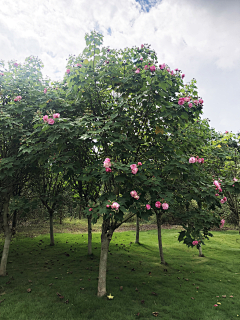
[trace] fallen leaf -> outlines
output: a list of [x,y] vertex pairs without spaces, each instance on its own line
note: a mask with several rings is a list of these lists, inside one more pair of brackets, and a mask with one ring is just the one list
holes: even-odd
[[221,305],[221,303],[219,302],[216,303],[219,305]]
[[69,299],[68,298],[65,302],[67,305],[69,303]]
[[195,288],[198,290],[199,288],[199,286]]
[[157,317],[159,313],[157,312],[152,312],[152,315],[156,317]]
[[226,295],[222,295],[222,298],[226,298]]
[[11,282],[9,281],[7,282],[5,283],[7,284],[11,284]]
[[29,293],[32,291],[31,288],[28,288],[27,291]]
[[214,304],[214,307],[218,307],[218,304]]
[[233,298],[232,294],[230,297]]
[[192,297],[190,298],[193,300],[196,298]]
[[49,286],[52,286],[53,284],[54,283],[50,283]]
[[61,296],[61,295],[58,291],[57,294],[56,292],[57,296]]
[[107,296],[108,299],[111,300],[115,297],[111,295],[111,292],[110,295]]
[[29,283],[32,283],[32,280],[28,280]]
[[135,291],[138,291],[138,288],[136,286]]
[[120,291],[124,290],[123,289],[123,286],[120,286]]
[[152,295],[158,296],[157,295],[157,293],[153,292],[152,291]]
[[220,296],[215,296],[218,297]]

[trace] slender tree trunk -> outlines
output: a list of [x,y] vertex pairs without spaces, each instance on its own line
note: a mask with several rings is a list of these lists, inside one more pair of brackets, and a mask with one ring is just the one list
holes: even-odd
[[16,233],[17,218],[17,215],[18,211],[16,210],[15,209],[13,213],[12,224],[12,235],[15,235]]
[[10,227],[9,227],[7,219],[8,215],[8,211],[9,201],[11,199],[8,199],[3,205],[3,212],[2,210],[3,218],[3,223],[5,238],[4,246],[1,260],[0,269],[0,276],[6,276],[7,261],[8,257],[10,244],[11,240],[12,234]]
[[161,229],[162,220],[161,218],[161,214],[157,213],[156,212],[157,221],[158,237],[159,252],[161,260],[161,264],[167,265],[166,264],[166,263],[164,259],[162,244]]
[[79,209],[79,219],[83,218],[82,217],[82,206],[80,204]]
[[109,246],[112,236],[114,230],[110,228],[110,223],[109,219],[104,221],[103,222],[102,226],[101,243],[101,250],[99,268],[98,289],[97,297],[102,297],[107,294],[106,287],[106,280],[107,262],[108,252]]
[[91,226],[92,219],[92,215],[90,215],[86,218],[88,218],[88,255],[92,255],[92,224]]
[[53,213],[52,209],[49,213],[50,221],[50,246],[54,246],[54,240],[53,225]]
[[202,246],[200,244],[199,249],[199,257],[204,257],[204,256],[202,252]]
[[136,238],[135,243],[139,244],[139,218],[140,217],[136,216]]
[[60,210],[60,219],[59,223],[62,224],[62,210]]

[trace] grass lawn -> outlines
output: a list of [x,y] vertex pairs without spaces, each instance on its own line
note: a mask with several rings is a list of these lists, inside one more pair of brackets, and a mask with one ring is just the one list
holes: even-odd
[[[154,319],[153,312],[158,312],[158,319],[195,320],[225,320],[238,319],[240,312],[240,237],[236,231],[229,231],[213,232],[214,236],[203,248],[204,258],[199,258],[196,248],[190,249],[177,242],[178,230],[165,228],[162,232],[165,258],[169,266],[160,265],[157,242],[157,230],[140,232],[140,239],[141,245],[134,244],[135,231],[128,231],[114,234],[110,247],[108,262],[107,283],[107,291],[114,296],[113,301],[105,298],[96,298],[97,288],[98,267],[100,251],[100,233],[93,233],[93,257],[87,257],[87,234],[55,233],[55,247],[49,247],[49,235],[41,235],[31,238],[20,235],[16,236],[11,243],[8,267],[8,276],[0,279],[0,320],[46,320],[55,319],[62,320],[82,319],[107,320]],[[0,249],[4,243],[0,241]],[[218,307],[213,306],[219,301]],[[31,292],[26,291],[30,288]]]

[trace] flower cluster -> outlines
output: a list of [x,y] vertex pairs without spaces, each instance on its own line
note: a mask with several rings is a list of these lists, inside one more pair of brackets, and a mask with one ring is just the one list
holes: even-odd
[[105,166],[106,172],[111,172],[112,171],[110,167],[111,167],[111,162],[109,158],[106,158],[103,164],[104,168]]
[[233,179],[234,182],[237,182],[238,180],[235,176]]
[[139,199],[139,196],[135,190],[134,190],[130,192],[130,195],[137,200]]
[[14,98],[15,103],[16,102],[21,100],[23,98],[20,96],[18,96]]
[[224,226],[225,222],[225,220],[223,219],[221,219],[220,229],[221,228]]
[[66,72],[68,74],[70,74],[70,69],[67,69]]
[[[215,180],[214,179],[213,183],[218,191],[219,192],[222,192],[221,183],[219,181]],[[224,198],[219,201],[223,204],[227,201],[227,197],[222,197]],[[217,193],[216,192],[215,196],[219,196],[219,194]]]
[[[155,203],[155,207],[158,208],[160,208],[162,205],[162,209],[164,210],[167,210],[169,207],[170,206],[166,203],[161,204],[160,201],[158,201]],[[148,203],[146,206],[147,211],[148,210],[152,209],[151,208],[151,207]]]
[[[136,174],[138,171],[137,165],[135,164],[131,164],[133,165],[130,165],[131,170],[133,174]],[[138,165],[140,166],[143,164],[140,162],[138,162]]]
[[112,209],[118,210],[120,206],[117,202],[113,202],[113,204],[111,206]]
[[196,241],[196,240],[192,242],[192,244],[193,246],[198,245],[199,241]]
[[194,103],[196,106],[199,104],[203,105],[201,104],[203,104],[203,100],[202,99],[194,100],[190,100],[193,98],[189,97],[179,97],[178,104],[181,105],[185,105],[183,104],[188,103],[189,108],[193,108],[192,107]]
[[60,116],[60,114],[59,113],[55,113],[54,115],[53,113],[53,118],[48,118],[48,115],[43,116],[43,121],[49,123],[47,124],[51,124],[51,125],[55,123],[54,119],[61,117]]
[[199,156],[195,157],[197,158],[193,157],[190,157],[189,159],[189,163],[204,163],[204,158],[199,158]]
[[227,198],[225,197],[219,201],[223,204],[227,201]]
[[4,73],[0,72],[0,75],[3,76],[4,76]]
[[44,88],[44,94],[48,93],[47,92],[47,88]]

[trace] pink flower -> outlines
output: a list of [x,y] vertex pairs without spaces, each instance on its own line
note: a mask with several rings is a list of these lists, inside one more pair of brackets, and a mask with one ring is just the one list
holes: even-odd
[[137,196],[137,192],[134,190],[130,192],[130,195],[133,197]]
[[166,203],[163,203],[162,206],[163,210],[167,210],[169,207],[170,206]]
[[184,98],[179,98],[178,104],[181,105],[183,105],[185,101],[184,102]]
[[189,163],[195,163],[196,161],[195,157],[190,157],[189,159]]
[[202,163],[202,159],[200,157],[198,160],[198,163]]
[[222,198],[220,201],[223,205],[225,202]]
[[161,65],[159,65],[160,69],[164,69],[166,65],[165,64],[165,63]]
[[170,72],[170,68],[165,69],[168,71],[166,72]]
[[184,100],[184,101],[189,102],[190,100],[190,98],[189,97],[185,97]]
[[176,68],[175,71],[178,71],[178,68]]
[[43,116],[43,121],[46,122],[47,122],[48,119],[48,115],[44,115],[46,116]]
[[120,206],[117,202],[113,202],[113,204],[111,206],[112,209],[118,210]]
[[[104,167],[106,168],[110,168],[111,167],[111,163],[109,158],[106,158],[103,164]],[[112,171],[108,171],[106,172],[110,172]]]
[[1,76],[4,76],[4,73],[0,73]]
[[221,188],[219,182],[216,180],[214,180],[213,183],[217,188],[218,189],[220,189]]
[[144,68],[145,70],[148,69],[148,65],[145,65]]
[[141,57],[140,60],[143,61],[143,57]]
[[92,208],[90,208],[89,211],[92,211]]
[[47,89],[45,87],[44,89],[44,94],[48,93],[47,92]]
[[131,164],[133,165],[130,165],[131,170],[138,167],[137,166],[136,164]]
[[112,171],[111,168],[106,168],[106,172],[111,172]]
[[138,67],[137,70],[135,72],[136,74],[140,73],[140,69]]
[[175,74],[174,73],[173,69],[171,72],[171,75]]
[[204,163],[204,158],[201,158],[201,163]]
[[185,74],[182,74],[182,80],[185,76]]
[[215,196],[219,196],[218,192],[217,194],[216,192]]
[[23,98],[20,96],[18,96],[14,98],[15,103],[16,102],[21,100]]
[[220,228],[222,228],[224,226],[225,222],[225,220],[223,218],[221,221]]
[[189,108],[192,108],[193,105],[194,104],[190,103],[188,104]]
[[193,246],[198,245],[199,242],[198,241],[194,241],[192,242]]
[[235,182],[239,181],[238,180],[238,179],[234,177],[233,180]]
[[156,208],[160,208],[161,206],[160,200],[159,202],[158,200],[155,204]]
[[49,125],[50,123],[50,125],[54,124],[54,120],[51,118],[50,117],[47,121]]
[[199,101],[197,100],[195,100],[193,101],[195,105],[198,105]]
[[145,47],[143,46],[145,45],[141,44],[141,48]]
[[214,304],[214,307],[218,307],[218,304]]
[[226,203],[227,200],[226,195],[223,199]]
[[153,72],[156,70],[155,66],[150,66],[150,71]]
[[230,133],[227,131],[225,131],[225,134]]
[[14,63],[14,66],[17,67],[18,67],[18,63]]
[[200,99],[198,100],[201,105],[203,102],[203,101],[204,100]]
[[108,208],[111,206],[108,204],[105,206]]
[[78,67],[81,67],[82,65],[78,63],[77,64],[76,66]]
[[234,185],[231,186],[234,187]]
[[151,208],[151,207],[148,203],[146,206],[147,211],[148,210],[152,209]]
[[143,164],[140,162],[138,162],[138,165],[141,166]]
[[138,195],[134,197],[136,200],[139,200],[139,196]]
[[53,118],[59,118],[60,116],[60,114],[59,113],[55,113],[54,115],[53,113]]
[[70,73],[70,69],[67,69],[66,72],[68,75]]
[[219,192],[222,192],[222,188],[220,188],[222,187],[218,188]]
[[136,174],[138,172],[138,168],[133,168],[132,171],[133,174]]

